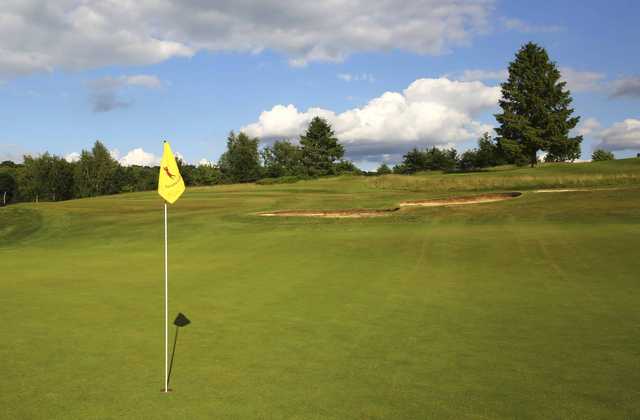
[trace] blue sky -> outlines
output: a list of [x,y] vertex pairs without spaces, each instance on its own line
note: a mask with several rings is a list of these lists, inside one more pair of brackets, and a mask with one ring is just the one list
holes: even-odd
[[473,146],[480,132],[493,128],[500,81],[519,46],[530,40],[543,45],[560,68],[574,96],[575,113],[583,119],[576,132],[584,134],[583,159],[588,159],[594,147],[605,147],[621,157],[640,153],[640,104],[639,3],[634,1],[584,2],[473,1],[426,0],[397,2],[332,0],[327,2],[241,1],[136,2],[62,0],[54,4],[25,0],[0,7],[0,144],[0,159],[20,160],[20,154],[50,152],[70,158],[100,138],[124,164],[153,163],[161,153],[161,141],[166,138],[188,162],[215,161],[224,150],[227,132],[243,129],[266,144],[278,138],[295,138],[314,114],[328,118],[347,147],[347,156],[366,169],[385,161],[393,164],[408,148],[434,145],[462,150]]

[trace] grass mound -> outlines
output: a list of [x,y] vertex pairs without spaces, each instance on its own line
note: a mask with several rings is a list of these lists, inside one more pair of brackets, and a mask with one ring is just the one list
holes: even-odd
[[18,242],[26,239],[37,232],[42,226],[43,222],[41,212],[34,209],[17,206],[13,206],[0,210],[0,247],[6,247],[14,245]]

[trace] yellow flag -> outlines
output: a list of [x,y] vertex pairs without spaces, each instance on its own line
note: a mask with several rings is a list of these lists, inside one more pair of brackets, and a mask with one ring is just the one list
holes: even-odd
[[168,203],[173,204],[181,196],[185,189],[185,184],[179,172],[178,166],[169,144],[165,140],[163,153],[160,168],[158,190],[159,195],[163,197]]

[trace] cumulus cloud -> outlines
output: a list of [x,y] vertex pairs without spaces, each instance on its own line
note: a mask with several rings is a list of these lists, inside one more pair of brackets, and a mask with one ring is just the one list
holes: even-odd
[[116,148],[109,150],[109,152],[110,156],[115,160],[119,160],[120,158],[120,153],[118,149]]
[[160,158],[152,153],[146,152],[141,148],[135,148],[122,157],[119,161],[121,165],[126,166],[131,166],[135,165],[144,166],[155,166],[160,164]]
[[198,166],[213,166],[214,163],[211,161],[205,158],[203,158],[198,161]]
[[[161,158],[151,153],[144,151],[143,148],[134,148],[123,156],[118,149],[113,149],[109,150],[109,153],[112,158],[117,161],[123,166],[131,166],[135,165],[142,166],[154,166],[159,165]],[[81,155],[77,152],[73,152],[66,155],[65,158],[68,162],[75,162],[79,160]],[[179,153],[175,152],[176,156],[181,158],[183,157]]]
[[356,159],[375,158],[385,154],[396,155],[412,147],[432,145],[448,147],[475,138],[493,128],[474,119],[480,113],[496,107],[500,94],[500,88],[485,85],[480,82],[469,82],[453,81],[446,78],[416,80],[402,92],[387,92],[371,100],[361,108],[354,108],[338,114],[330,110],[315,107],[301,112],[293,105],[278,105],[260,114],[258,121],[241,128],[247,135],[259,137],[267,141],[280,138],[295,138],[304,132],[311,119],[316,116],[327,119],[346,148],[349,156]]
[[71,163],[74,162],[78,161],[80,158],[80,153],[76,152],[73,152],[68,154],[64,157],[66,161]]
[[625,119],[624,121],[616,123],[609,127],[600,131],[597,136],[601,139],[601,141],[598,146],[609,150],[640,149],[640,119]]
[[599,133],[602,128],[601,124],[597,119],[593,118],[587,118],[580,121],[574,130],[578,135],[587,136]]
[[354,52],[379,51],[398,49],[424,54],[439,54],[454,46],[467,45],[476,34],[486,31],[494,5],[494,0],[453,1],[447,0],[409,0],[401,2],[391,2],[384,0],[334,0],[330,2],[270,0],[256,2],[153,0],[61,0],[46,2],[38,0],[14,0],[4,3],[0,15],[0,77],[20,75],[57,69],[84,69],[112,65],[144,65],[156,63],[174,57],[189,57],[200,50],[256,52],[268,49],[285,54],[294,66],[316,61],[340,61]]
[[593,118],[587,118],[579,123],[575,130],[577,134],[592,137],[600,141],[595,144],[594,148],[603,148],[608,150],[615,151],[630,149],[640,150],[640,119],[631,118],[615,123],[608,127],[603,127],[597,119]]
[[155,8],[162,9],[160,2],[148,2],[93,0],[79,2],[75,0],[60,0],[53,2],[44,2],[36,0],[5,1],[0,12],[0,76],[12,76],[52,70],[57,68],[77,70],[117,64],[139,65],[156,63],[177,56],[191,56],[195,51],[183,43],[168,37],[161,30],[156,32],[154,15],[148,13]]
[[503,18],[502,22],[505,28],[509,30],[514,30],[523,33],[549,33],[562,31],[566,28],[558,25],[546,25],[532,24],[516,18]]
[[125,108],[131,105],[132,101],[120,99],[119,95],[122,89],[127,86],[137,86],[152,89],[158,88],[162,86],[160,79],[152,75],[141,74],[139,75],[121,76],[116,78],[109,76],[93,80],[87,83],[89,91],[89,100],[94,112],[107,112],[119,108]]
[[616,97],[621,97],[640,98],[640,76],[636,76],[634,77],[629,77],[616,80],[612,84],[612,89],[611,96],[615,98]]
[[340,79],[347,82],[356,81],[366,81],[372,83],[376,80],[375,79],[373,75],[369,73],[355,74],[345,73],[341,73],[336,76]]

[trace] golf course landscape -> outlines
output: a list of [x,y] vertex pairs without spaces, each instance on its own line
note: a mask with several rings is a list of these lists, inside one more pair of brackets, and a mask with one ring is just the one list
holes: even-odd
[[[164,394],[163,200],[154,192],[131,193],[59,202],[22,203],[0,208],[0,305],[3,315],[0,354],[0,419],[214,419],[219,418],[320,419],[526,419],[640,419],[640,159],[634,158],[603,162],[543,164],[535,168],[502,167],[475,173],[329,177],[287,184],[240,184],[188,188],[179,202],[169,207],[170,318],[184,312],[193,323],[181,330],[171,378],[172,393]],[[262,217],[262,213],[288,211],[369,211],[397,208],[401,202],[465,197],[469,204],[403,207],[379,217]],[[478,203],[468,197],[518,191],[506,200]]]

